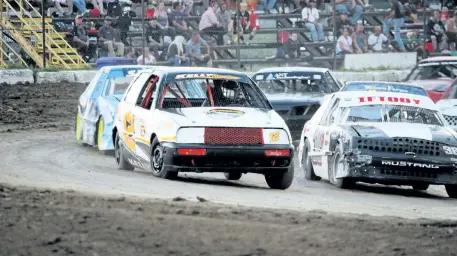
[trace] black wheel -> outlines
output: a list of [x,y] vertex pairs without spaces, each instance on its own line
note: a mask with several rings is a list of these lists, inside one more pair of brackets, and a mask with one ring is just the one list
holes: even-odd
[[445,185],[445,188],[449,197],[453,198],[457,198],[457,185]]
[[315,175],[312,164],[311,159],[311,158],[308,154],[310,149],[310,145],[308,140],[306,138],[302,154],[302,171],[303,169],[305,175],[305,179],[309,180],[313,180],[316,181],[321,180],[321,177]]
[[352,188],[354,186],[355,182],[349,178],[336,178],[336,174],[339,172],[344,172],[346,171],[348,167],[348,163],[344,160],[343,156],[343,152],[341,144],[339,144],[336,148],[334,153],[329,162],[328,174],[330,183],[339,188],[346,189]]
[[292,160],[291,166],[287,169],[288,170],[282,172],[278,170],[277,172],[270,172],[265,174],[265,178],[266,182],[270,188],[284,190],[290,187],[292,183],[294,176],[294,164]]
[[238,180],[242,177],[242,173],[240,172],[225,172],[224,174],[227,179],[230,180]]
[[430,184],[422,183],[420,184],[416,184],[412,186],[414,190],[419,190],[424,191],[428,189],[429,185]]
[[118,134],[116,134],[115,145],[115,149],[114,153],[117,165],[117,168],[120,170],[127,170],[131,171],[134,170],[134,166],[130,164],[130,163],[126,161],[124,151],[125,150],[121,140]]
[[151,167],[153,175],[157,177],[168,179],[174,179],[178,176],[178,172],[176,171],[171,171],[164,167],[163,154],[163,149],[159,142],[157,137],[153,139],[152,146],[152,150],[150,158]]

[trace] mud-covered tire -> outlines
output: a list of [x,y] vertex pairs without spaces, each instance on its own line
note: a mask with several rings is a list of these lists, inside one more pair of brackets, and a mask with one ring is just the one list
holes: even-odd
[[117,169],[122,170],[127,170],[131,171],[134,170],[134,166],[129,163],[125,158],[124,150],[125,150],[121,140],[118,134],[116,134],[115,145],[114,144],[115,149],[114,151],[116,163],[117,165]]
[[314,170],[312,164],[311,157],[308,155],[310,147],[309,141],[306,139],[305,138],[304,149],[303,147],[302,158],[302,168],[306,180],[311,180],[316,181],[321,180],[321,177],[315,175]]
[[164,166],[163,161],[163,149],[161,146],[157,137],[156,136],[151,144],[152,148],[150,157],[150,161],[152,173],[154,176],[167,179],[176,179],[178,175],[178,171],[171,171]]
[[452,198],[457,199],[457,185],[445,185],[445,188],[447,193],[450,198]]
[[227,180],[240,180],[242,176],[242,173],[240,172],[224,172],[224,176],[225,176]]
[[269,172],[265,174],[265,178],[266,182],[270,188],[275,189],[283,190],[288,189],[291,185],[293,181],[294,177],[294,165],[293,160],[290,166],[286,171],[280,172],[281,171],[275,172]]
[[419,184],[416,184],[412,185],[413,189],[415,190],[424,191],[428,189],[429,188],[429,184],[423,183]]
[[347,168],[346,164],[342,158],[343,156],[343,152],[342,145],[340,144],[339,143],[336,147],[335,151],[331,158],[330,158],[328,171],[328,175],[330,183],[334,185],[335,187],[343,189],[348,189],[352,188],[355,184],[354,180],[353,180],[349,178],[336,178],[335,179],[338,168]]

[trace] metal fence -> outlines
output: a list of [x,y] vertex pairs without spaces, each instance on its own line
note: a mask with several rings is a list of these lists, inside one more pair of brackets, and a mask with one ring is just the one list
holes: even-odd
[[[349,36],[362,24],[364,28],[363,40],[359,42],[359,47],[351,46],[356,55],[374,51],[372,47],[365,45],[368,41],[374,41],[369,37],[379,38],[374,31],[383,26],[384,20],[390,12],[391,7],[389,3],[376,6],[353,6],[336,5],[323,0],[317,3],[319,18],[316,22],[303,20],[303,15],[313,17],[313,11],[306,8],[303,1],[286,1],[276,3],[275,8],[265,9],[261,4],[254,1],[216,2],[184,0],[180,2],[156,2],[152,0],[131,0],[114,1],[104,6],[103,10],[96,6],[98,0],[90,1],[82,18],[75,15],[83,9],[73,0],[73,7],[57,5],[55,1],[29,2],[25,0],[0,0],[2,12],[0,18],[2,37],[0,43],[2,61],[10,67],[26,65],[37,66],[37,61],[26,47],[13,30],[19,31],[42,58],[43,67],[63,67],[59,60],[73,59],[70,55],[77,54],[88,64],[93,64],[105,57],[102,61],[111,61],[108,57],[123,57],[115,62],[134,62],[157,65],[189,65],[223,67],[238,69],[255,69],[274,66],[308,65],[338,69],[344,58],[344,54],[336,54],[337,41],[345,27],[349,28]],[[401,26],[401,35],[407,51],[416,51],[421,55],[426,55],[426,22],[434,7],[432,3],[420,1],[411,13],[406,13],[405,24]],[[388,31],[389,42],[377,49],[382,52],[401,51],[392,26]],[[29,19],[40,23],[41,29],[26,24]],[[75,51],[63,49],[61,39],[65,40]],[[49,28],[45,17],[52,17]],[[429,7],[424,16],[423,6]],[[214,8],[214,13],[207,13],[210,8]],[[217,26],[215,21],[211,21],[213,17],[217,17]],[[208,44],[200,44],[200,38]],[[85,38],[84,29],[88,33]],[[358,52],[360,47],[363,53]]]

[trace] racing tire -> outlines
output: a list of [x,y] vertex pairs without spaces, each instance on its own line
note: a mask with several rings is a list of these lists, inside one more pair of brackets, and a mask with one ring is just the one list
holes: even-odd
[[152,151],[150,157],[150,161],[152,173],[154,176],[167,179],[176,179],[178,175],[178,171],[171,171],[164,166],[163,155],[163,149],[159,142],[158,138],[156,137],[155,137],[151,145],[152,145]]
[[282,172],[278,170],[277,172],[271,172],[265,173],[265,178],[266,182],[270,188],[274,189],[283,190],[288,189],[291,185],[293,181],[294,177],[294,164],[292,160],[290,167],[286,170],[287,171]]
[[[311,158],[308,154],[310,147],[309,141],[306,139],[305,138],[305,143],[302,154],[302,163],[303,168],[302,169],[304,173],[305,177],[306,180],[310,180],[317,181],[321,180],[321,177],[315,175],[314,170],[312,164]],[[303,163],[303,160],[304,161],[306,162]]]
[[457,199],[457,185],[445,185],[445,188],[447,193],[450,198],[452,198]]
[[117,169],[122,170],[127,170],[131,171],[134,170],[134,166],[129,163],[125,158],[124,149],[124,147],[120,138],[118,134],[116,134],[115,145],[114,144],[115,150],[114,149],[116,163],[117,165]]
[[347,162],[346,164],[343,158],[343,152],[342,145],[338,144],[336,147],[335,151],[329,162],[328,174],[329,180],[331,184],[338,188],[344,189],[348,189],[352,188],[355,184],[355,181],[349,178],[335,178],[339,168],[347,168]]
[[423,183],[419,184],[412,185],[412,186],[414,190],[424,191],[428,189],[429,188],[429,184]]
[[224,176],[225,176],[227,180],[240,180],[242,176],[242,173],[240,172],[224,172]]

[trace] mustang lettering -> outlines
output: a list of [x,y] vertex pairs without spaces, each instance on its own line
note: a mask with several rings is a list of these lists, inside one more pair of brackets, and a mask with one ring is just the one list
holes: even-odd
[[416,163],[401,161],[390,161],[382,160],[382,164],[385,165],[395,166],[408,167],[415,167],[426,168],[435,169],[439,169],[439,167],[438,165],[430,164]]

